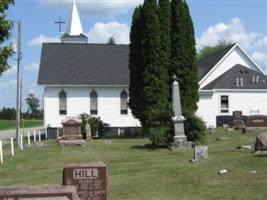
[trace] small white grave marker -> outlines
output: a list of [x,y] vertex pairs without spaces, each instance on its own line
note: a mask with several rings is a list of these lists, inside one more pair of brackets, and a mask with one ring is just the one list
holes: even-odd
[[0,141],[0,162],[3,163],[3,148],[2,141]]
[[30,131],[29,130],[27,134],[29,135],[27,135],[28,141],[28,146],[31,146]]
[[21,134],[20,137],[20,146],[22,152],[23,150],[23,134]]
[[11,156],[14,157],[14,139],[12,138],[10,138],[11,146]]

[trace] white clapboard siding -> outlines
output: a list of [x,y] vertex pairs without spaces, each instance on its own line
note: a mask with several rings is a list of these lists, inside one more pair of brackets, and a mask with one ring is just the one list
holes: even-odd
[[[216,91],[210,94],[200,93],[200,99],[198,103],[198,108],[197,115],[205,121],[207,126],[212,126],[216,127],[216,116],[223,115],[232,115],[232,111],[241,110],[243,113],[243,115],[250,115],[250,110],[259,110],[260,114],[267,115],[267,91],[234,91],[229,90],[227,91]],[[221,113],[220,108],[221,108],[220,104],[221,96],[226,94],[229,98],[229,113]]]
[[[77,116],[82,113],[90,114],[90,92],[94,90],[97,92],[98,98],[98,115],[104,122],[109,124],[112,127],[133,127],[140,126],[139,121],[132,116],[129,108],[128,115],[120,115],[120,94],[123,90],[127,90],[127,88],[119,87],[46,87],[44,97],[45,110],[44,113],[45,123],[45,127],[49,126],[52,127],[62,127],[61,123],[63,119],[67,116]],[[63,90],[67,93],[67,115],[65,116],[59,115],[59,92]]]

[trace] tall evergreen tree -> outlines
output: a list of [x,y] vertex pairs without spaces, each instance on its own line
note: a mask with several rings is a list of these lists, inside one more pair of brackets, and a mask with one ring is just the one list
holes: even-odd
[[[2,0],[0,3],[0,14],[1,12],[0,19],[0,44],[4,43],[5,41],[9,39],[10,35],[10,31],[12,27],[12,23],[6,19],[5,11],[9,8],[9,5],[14,3],[14,0]],[[7,62],[8,59],[11,55],[13,51],[11,47],[9,46],[4,45],[3,47],[1,44],[0,49],[0,77],[2,73],[9,68],[9,66]]]
[[169,117],[168,102],[168,88],[168,71],[165,66],[162,65],[161,56],[162,58],[161,39],[161,33],[160,24],[157,13],[157,0],[145,0],[141,14],[142,25],[141,40],[141,60],[143,81],[142,85],[143,95],[143,104],[142,102],[144,108],[143,113],[142,125],[146,130],[149,135],[150,140],[155,144],[166,142]]
[[[169,73],[171,73],[170,68],[171,48],[171,40],[170,36],[171,32],[171,7],[170,0],[159,0],[159,5],[158,14],[160,22],[161,32],[161,40],[162,56],[161,61],[162,59],[162,64],[168,69]],[[174,75],[170,74],[168,75],[171,77]]]
[[129,95],[129,106],[132,110],[132,114],[141,121],[145,121],[142,119],[143,107],[140,107],[143,105],[142,84],[142,80],[141,49],[141,29],[142,31],[141,25],[142,27],[141,18],[141,12],[142,6],[140,6],[135,8],[134,13],[132,19],[132,23],[130,35],[129,56],[129,68],[130,74]]
[[171,61],[172,65],[171,67],[173,72],[177,77],[180,84],[181,96],[181,101],[183,114],[186,116],[194,114],[197,109],[197,103],[199,99],[198,94],[199,85],[198,84],[198,76],[197,55],[195,45],[194,29],[193,24],[188,6],[186,1],[182,0],[173,0],[171,5],[172,13],[172,21],[171,40],[172,44],[171,51]]

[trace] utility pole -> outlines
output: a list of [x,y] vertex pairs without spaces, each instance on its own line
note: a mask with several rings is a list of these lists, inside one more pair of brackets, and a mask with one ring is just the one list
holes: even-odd
[[22,58],[21,45],[21,23],[19,20],[17,23],[18,32],[17,41],[17,87],[16,104],[16,142],[18,147],[19,145],[20,128],[20,124],[21,106],[21,85],[20,87],[21,81],[21,75],[20,62]]

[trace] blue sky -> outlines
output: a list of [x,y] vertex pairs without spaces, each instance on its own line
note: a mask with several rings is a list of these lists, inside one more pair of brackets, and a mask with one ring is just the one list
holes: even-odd
[[[216,44],[219,40],[224,39],[234,42],[238,42],[255,60],[259,65],[267,71],[267,0],[188,0],[195,28],[195,32],[198,50],[204,46]],[[60,16],[64,21],[68,21],[72,0],[16,0],[16,4],[10,8],[7,14],[9,19],[22,21],[22,45],[23,57],[22,64],[23,86],[23,100],[27,96],[29,92],[33,92],[42,100],[42,96],[43,88],[37,85],[38,68],[39,66],[42,42],[57,42],[59,37],[58,26],[54,23]],[[134,7],[143,2],[142,0],[76,0],[80,14],[84,31],[88,35],[90,43],[105,43],[110,36],[114,36],[118,43],[129,43],[129,33],[131,22],[131,18]],[[15,63],[11,58],[9,64],[14,66],[1,77],[0,107],[15,107],[16,97],[16,72]],[[14,26],[12,39],[16,37],[16,28]],[[26,110],[25,100],[23,102],[23,110]],[[63,31],[67,25],[63,25]]]

